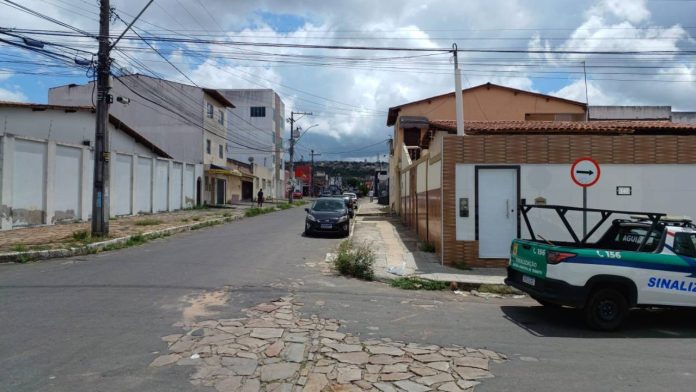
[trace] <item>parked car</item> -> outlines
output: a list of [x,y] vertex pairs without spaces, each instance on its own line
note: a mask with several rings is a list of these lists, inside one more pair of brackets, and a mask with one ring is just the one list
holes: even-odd
[[333,197],[332,193],[328,191],[325,191],[321,193],[320,197]]
[[[524,206],[520,208],[532,239],[513,239],[506,284],[525,292],[544,306],[569,306],[584,310],[586,322],[593,328],[606,331],[618,329],[632,307],[696,307],[696,227],[687,218],[668,218],[664,214],[576,208],[563,206]],[[532,208],[555,209],[574,241],[570,242],[551,241],[535,234],[529,222],[527,212]],[[575,233],[565,216],[567,211],[579,211],[601,213],[601,219],[592,227],[587,228],[588,235],[582,237]],[[629,215],[632,219],[615,219],[597,242],[591,243],[587,239],[613,214]]]
[[293,198],[296,199],[302,199],[303,197],[303,196],[302,192],[298,191],[294,191],[293,194]]
[[348,236],[350,231],[350,213],[343,199],[339,198],[320,198],[315,201],[310,208],[305,208],[306,214],[304,234],[308,236],[317,233],[336,233],[344,236]]
[[357,197],[356,193],[348,192],[344,192],[343,195],[346,196],[350,196],[351,199],[353,204],[353,207],[356,211],[358,208],[358,195]]

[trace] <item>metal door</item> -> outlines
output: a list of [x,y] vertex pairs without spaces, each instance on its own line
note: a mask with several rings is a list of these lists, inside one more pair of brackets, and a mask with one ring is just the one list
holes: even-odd
[[479,250],[479,258],[508,258],[511,241],[518,236],[518,215],[517,211],[518,199],[518,168],[504,168],[477,168],[476,172],[477,180],[477,215]]
[[216,188],[217,197],[216,204],[225,204],[226,185],[226,181],[222,179],[217,179]]

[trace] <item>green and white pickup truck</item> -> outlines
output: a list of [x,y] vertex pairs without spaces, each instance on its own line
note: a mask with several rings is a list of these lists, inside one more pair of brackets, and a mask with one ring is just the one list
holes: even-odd
[[[665,214],[576,208],[563,206],[539,206],[521,205],[520,209],[532,240],[513,239],[506,284],[525,292],[545,306],[571,306],[584,310],[586,320],[591,327],[602,330],[614,330],[619,328],[631,307],[696,307],[696,227],[687,219],[668,218]],[[532,208],[555,209],[574,242],[560,242],[537,238],[529,222],[528,213]],[[566,217],[567,211],[581,211],[601,214],[601,218],[587,234],[581,238],[576,235]],[[587,241],[613,214],[630,216],[630,219],[614,219],[604,235],[595,244]]]

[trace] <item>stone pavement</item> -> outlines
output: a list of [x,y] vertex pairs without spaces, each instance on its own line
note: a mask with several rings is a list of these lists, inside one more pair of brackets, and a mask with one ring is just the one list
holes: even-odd
[[386,206],[380,206],[376,202],[370,203],[368,199],[361,203],[355,221],[353,240],[359,243],[371,244],[376,253],[375,270],[375,276],[382,280],[394,279],[400,276],[416,276],[430,280],[478,285],[483,284],[504,284],[505,270],[501,268],[483,268],[464,270],[442,265],[438,256],[434,253],[420,251],[418,247],[419,242],[415,233],[401,223],[398,217],[389,215]]
[[393,341],[389,339],[372,339],[363,341],[349,333],[338,332],[341,321],[333,319],[321,319],[314,314],[309,318],[301,318],[297,311],[303,304],[295,302],[292,295],[245,310],[247,318],[211,320],[181,324],[187,333],[166,336],[161,338],[168,343],[169,352],[154,359],[150,366],[157,367],[178,365],[196,367],[190,378],[191,384],[215,387],[219,392],[235,391],[252,392],[261,391],[308,392],[331,391],[417,392],[426,391],[471,391],[485,379],[493,377],[489,367],[491,361],[498,363],[504,362],[506,357],[493,351],[459,346],[445,347],[434,345]]
[[[110,238],[117,238],[144,232],[154,231],[172,227],[226,217],[243,215],[246,206],[239,206],[235,208],[218,208],[187,210],[156,214],[121,217],[109,220]],[[60,248],[75,242],[72,234],[83,230],[90,231],[91,222],[80,222],[30,227],[4,231],[0,231],[0,252],[16,251],[21,249],[32,250],[39,250]],[[149,223],[145,226],[141,223]]]

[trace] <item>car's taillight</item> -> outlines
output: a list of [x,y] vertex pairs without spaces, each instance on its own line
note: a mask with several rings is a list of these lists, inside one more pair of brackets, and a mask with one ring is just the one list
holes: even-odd
[[570,258],[577,256],[577,254],[568,252],[547,251],[547,264],[558,264],[567,259]]

